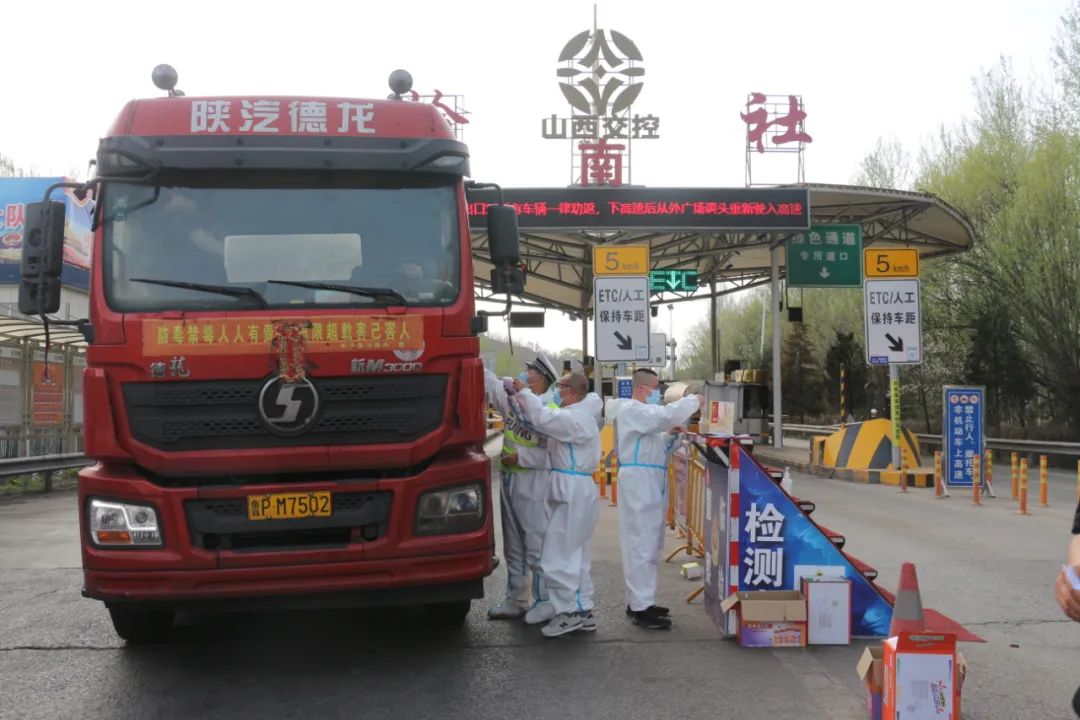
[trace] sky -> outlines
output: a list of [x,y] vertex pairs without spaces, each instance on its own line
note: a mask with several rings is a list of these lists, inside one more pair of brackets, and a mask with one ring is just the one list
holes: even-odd
[[[570,37],[592,27],[594,2],[584,0],[416,2],[203,2],[160,4],[101,0],[91,5],[55,0],[44,15],[38,3],[14,0],[5,4],[5,27],[38,29],[7,34],[6,112],[0,114],[0,152],[41,175],[83,174],[100,138],[128,99],[161,95],[149,80],[152,67],[165,61],[179,70],[179,87],[189,95],[286,95],[386,97],[388,73],[399,66],[413,74],[415,90],[463,95],[470,122],[465,131],[474,178],[510,187],[563,186],[570,181],[568,141],[543,140],[540,121],[554,113],[568,115],[555,73],[559,51]],[[610,1],[596,3],[600,28],[617,30],[635,41],[644,58],[644,85],[633,112],[660,116],[660,139],[633,146],[633,183],[656,187],[738,187],[744,185],[744,126],[739,116],[749,92],[802,95],[807,115],[806,179],[810,182],[850,183],[861,160],[880,136],[896,138],[914,153],[943,126],[954,126],[973,109],[972,79],[1006,56],[1020,78],[1047,76],[1052,43],[1070,0],[771,0],[765,3],[714,0]],[[555,350],[581,344],[580,324],[550,310],[544,330],[514,330],[514,336]],[[664,307],[655,321],[665,333],[672,324],[677,340],[707,315],[708,301],[678,305],[672,319]],[[505,326],[495,320],[491,331],[505,335]]]

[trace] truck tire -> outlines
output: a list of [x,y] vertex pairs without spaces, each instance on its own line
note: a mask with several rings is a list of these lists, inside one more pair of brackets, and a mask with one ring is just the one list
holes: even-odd
[[467,617],[471,608],[471,599],[451,602],[430,604],[423,606],[424,616],[428,624],[440,627],[454,627],[462,625]]
[[167,610],[151,610],[135,606],[109,606],[109,611],[115,633],[130,644],[146,644],[163,642],[170,639],[175,612]]

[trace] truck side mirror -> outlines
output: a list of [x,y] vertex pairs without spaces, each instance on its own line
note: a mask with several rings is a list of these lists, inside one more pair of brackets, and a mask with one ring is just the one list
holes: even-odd
[[497,267],[491,270],[490,276],[492,291],[495,295],[504,294],[519,294],[524,291],[525,285],[525,275],[523,271],[520,267],[512,267],[505,271]]
[[524,291],[524,275],[519,267],[521,261],[517,217],[515,210],[510,206],[493,204],[487,207],[486,215],[489,250],[492,262],[495,267],[492,274],[493,289],[498,293],[516,294]]
[[65,207],[62,202],[50,201],[42,203],[31,203],[27,205],[21,264],[21,278],[18,304],[20,313],[31,315],[43,315],[58,312],[60,305],[60,278],[63,262],[65,219]]
[[522,251],[517,239],[517,214],[510,205],[487,205],[487,240],[491,255],[491,260],[497,267],[513,266],[522,261]]
[[487,229],[491,258],[496,267],[517,266],[520,262],[520,247],[516,211],[510,206],[493,204],[488,206],[486,213]]
[[59,278],[44,277],[39,280],[32,278],[23,278],[20,283],[18,299],[18,306],[19,312],[25,315],[48,315],[58,311],[61,303],[61,284]]

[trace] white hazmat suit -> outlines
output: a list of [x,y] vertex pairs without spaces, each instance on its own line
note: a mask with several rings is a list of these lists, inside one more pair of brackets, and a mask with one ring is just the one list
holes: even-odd
[[592,610],[594,604],[588,543],[592,535],[598,516],[598,494],[592,477],[601,457],[597,416],[602,410],[602,400],[594,393],[590,393],[580,402],[557,409],[545,407],[542,401],[528,390],[518,394],[524,414],[530,425],[547,438],[547,447],[551,469],[548,496],[549,521],[543,542],[541,561],[548,593],[556,614],[582,613]]
[[[503,382],[489,371],[485,371],[485,389],[488,400],[504,418],[502,458],[517,452],[518,460],[515,466],[500,465],[500,503],[504,557],[507,567],[506,605],[515,605],[523,611],[530,606],[529,572],[532,572],[531,594],[533,603],[548,599],[542,576],[540,557],[544,531],[548,523],[548,456],[544,441],[524,418],[516,397],[508,397]],[[541,403],[553,407],[553,387],[539,397]]]
[[685,424],[700,407],[697,396],[688,396],[666,406],[646,404],[636,400],[628,401],[615,419],[616,453],[619,464],[618,476],[619,492],[618,508],[623,569],[627,590],[627,603],[632,611],[642,612],[655,604],[659,558],[663,548],[667,487],[667,459],[677,437],[670,432],[673,428]]

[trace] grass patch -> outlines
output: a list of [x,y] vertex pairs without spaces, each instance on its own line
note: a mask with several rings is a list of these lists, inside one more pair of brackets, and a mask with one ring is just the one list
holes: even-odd
[[[0,479],[0,497],[44,492],[46,487],[46,473],[35,473],[31,474]],[[72,488],[76,485],[78,470],[73,468],[54,472],[52,477],[51,488],[55,490]]]

